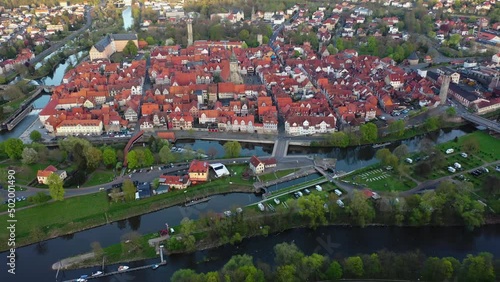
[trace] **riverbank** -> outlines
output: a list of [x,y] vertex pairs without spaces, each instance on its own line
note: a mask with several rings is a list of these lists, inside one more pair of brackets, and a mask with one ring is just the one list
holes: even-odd
[[[16,229],[16,246],[19,247],[78,232],[136,216],[146,214],[170,207],[185,203],[187,197],[191,199],[230,193],[253,193],[253,187],[240,184],[226,185],[214,181],[205,185],[195,186],[186,193],[181,190],[131,202],[109,203],[107,197],[104,192],[66,199],[61,202],[53,202],[18,211],[16,215],[16,219],[25,223]],[[4,230],[0,230],[0,238],[7,239],[8,233]],[[7,243],[1,245],[0,251],[9,250]],[[0,220],[7,220],[8,214],[0,215]],[[70,212],[75,210],[79,212]]]

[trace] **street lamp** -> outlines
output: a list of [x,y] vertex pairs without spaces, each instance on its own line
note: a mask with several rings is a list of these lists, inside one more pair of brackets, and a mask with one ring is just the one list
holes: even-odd
[[186,197],[187,190],[184,191],[185,203],[187,203],[187,195]]

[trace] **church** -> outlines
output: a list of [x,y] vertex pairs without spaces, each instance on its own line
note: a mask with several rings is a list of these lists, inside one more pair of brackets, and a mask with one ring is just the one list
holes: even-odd
[[137,34],[111,34],[107,35],[98,42],[90,49],[89,55],[91,61],[99,59],[109,59],[111,55],[112,55],[116,52],[122,52],[128,42],[129,41],[133,41],[137,47],[138,45],[138,39]]

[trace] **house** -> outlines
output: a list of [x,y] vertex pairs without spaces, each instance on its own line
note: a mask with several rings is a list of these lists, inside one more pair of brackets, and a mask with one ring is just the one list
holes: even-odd
[[271,158],[264,160],[262,160],[255,156],[250,157],[249,165],[250,169],[257,175],[262,173],[268,168],[276,167],[277,163],[277,162],[275,158]]
[[254,172],[253,173],[257,175],[263,173],[265,168],[264,163],[260,161],[260,159],[255,156],[253,156],[250,158],[249,165],[250,169]]
[[122,52],[128,42],[130,41],[134,42],[137,47],[139,46],[137,34],[111,34],[105,36],[92,47],[89,52],[90,59],[91,61],[99,59],[109,59],[111,55],[112,55],[116,52]]
[[168,175],[161,175],[159,179],[161,184],[166,185],[167,185],[172,189],[186,189],[191,183],[190,179],[187,174],[182,176]]
[[193,160],[190,165],[189,169],[188,170],[189,178],[192,183],[195,184],[199,182],[206,182],[208,179],[209,170],[209,166],[208,162],[205,161]]
[[169,186],[164,184],[160,184],[156,190],[156,194],[158,195],[163,194],[169,192],[170,188]]
[[93,135],[101,135],[103,128],[103,124],[101,120],[63,120],[56,128],[56,136],[60,136],[77,135],[81,134],[84,135],[88,134]]
[[310,135],[320,133],[326,133],[335,131],[336,124],[336,120],[334,116],[329,117],[311,116],[292,116],[285,121],[285,132],[290,135]]
[[151,186],[149,182],[142,182],[144,183],[140,183],[137,187],[137,191],[135,197],[135,199],[141,199],[150,197],[152,194],[151,190]]
[[38,183],[43,184],[48,184],[48,177],[54,173],[58,174],[61,180],[64,180],[67,176],[67,175],[66,171],[62,170],[59,170],[55,167],[51,165],[48,166],[48,167],[43,170],[38,170],[37,175],[37,177]]

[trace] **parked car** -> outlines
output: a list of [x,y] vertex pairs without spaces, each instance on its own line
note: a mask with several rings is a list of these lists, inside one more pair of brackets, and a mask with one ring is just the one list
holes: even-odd
[[280,204],[280,200],[277,198],[275,198],[274,201],[276,205],[279,205]]
[[463,158],[467,158],[468,157],[467,153],[464,153],[464,152],[460,154]]
[[310,190],[306,189],[302,190],[304,191],[304,194],[309,195],[311,193]]
[[320,185],[316,185],[315,188],[317,191],[322,191],[322,187]]
[[410,158],[406,158],[406,160],[405,161],[410,164],[414,163],[412,162],[414,161]]
[[450,166],[449,165],[448,170],[450,173],[455,173],[456,172],[455,168],[454,168]]
[[337,205],[342,208],[344,207],[344,205],[343,201],[339,199],[339,200],[336,201]]
[[342,194],[342,192],[340,190],[336,189],[335,188],[334,192],[336,195],[340,197]]
[[452,154],[454,151],[455,150],[450,148],[446,150],[445,153],[448,154]]

